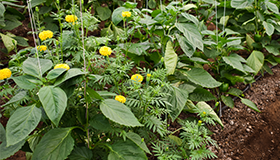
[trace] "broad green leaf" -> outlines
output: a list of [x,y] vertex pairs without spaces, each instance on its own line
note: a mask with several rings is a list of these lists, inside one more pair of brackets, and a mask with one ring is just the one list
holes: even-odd
[[123,7],[134,9],[132,8],[136,8],[138,3],[135,3],[127,1],[123,4]]
[[23,140],[14,145],[12,145],[8,147],[7,148],[6,137],[6,132],[1,122],[0,125],[0,143],[1,141],[0,148],[0,160],[5,159],[9,157],[14,154],[21,149],[21,147],[25,144],[25,140]]
[[86,91],[87,93],[91,99],[91,100],[100,99],[98,100],[103,100],[103,98],[94,90],[88,87],[87,86]]
[[115,37],[113,37],[116,42],[119,36],[120,41],[121,40],[126,40],[127,39],[126,35],[127,35],[125,32],[125,31],[118,27],[113,24],[112,26],[113,32],[113,36]]
[[15,96],[10,99],[10,101],[9,101],[5,104],[1,107],[4,107],[5,106],[16,102],[22,100],[27,97],[27,92],[25,91],[20,91],[20,92],[15,95]]
[[183,16],[184,17],[188,20],[192,22],[197,26],[199,26],[199,22],[197,18],[194,16],[190,14],[186,13],[181,13]]
[[110,18],[112,12],[111,11],[108,7],[102,7],[100,6],[96,8],[96,10],[98,14],[98,16],[101,20],[102,21],[106,20]]
[[154,8],[156,7],[156,1],[154,0],[149,0],[148,4],[149,8],[153,9]]
[[167,70],[167,75],[170,75],[174,73],[175,71],[175,70],[177,63],[178,57],[173,48],[171,40],[170,42],[169,40],[166,46],[164,61],[165,67]]
[[93,154],[92,152],[89,148],[85,147],[75,147],[73,151],[71,153],[68,158],[71,160],[92,160]]
[[128,132],[126,135],[128,139],[130,139],[132,141],[138,146],[142,149],[147,153],[151,154],[147,146],[146,145],[145,141],[143,141],[141,137],[137,134],[133,132]]
[[202,51],[204,50],[204,47],[202,37],[199,31],[198,32],[198,27],[196,25],[188,23],[176,23],[175,25],[180,32],[182,32],[187,39],[192,45],[196,47]]
[[130,9],[123,7],[119,7],[115,9],[112,14],[112,23],[113,21],[114,25],[119,25],[117,24],[121,22],[123,17],[122,16],[122,12],[125,11],[129,11]]
[[201,87],[212,88],[219,87],[222,83],[219,82],[214,79],[208,72],[201,68],[192,68],[192,69],[186,72],[183,72],[187,77],[190,81],[194,83],[203,86]]
[[128,107],[121,103],[115,100],[111,99],[106,99],[101,103],[100,108],[101,110],[104,115],[111,120],[122,125],[135,127],[136,126],[143,126],[137,119]]
[[4,12],[6,11],[5,7],[1,2],[0,5],[0,17],[4,17]]
[[60,88],[58,87],[49,86],[45,86],[39,90],[39,98],[47,115],[52,122],[57,126],[58,126],[60,120],[67,106],[67,96],[65,92]]
[[190,92],[189,98],[190,100],[198,102],[199,101],[207,101],[216,100],[216,97],[210,92],[205,89],[201,88],[196,88],[191,94]]
[[36,84],[35,84],[28,80],[36,79],[35,78],[35,77],[27,75],[24,75],[20,76],[11,78],[15,81],[15,82],[20,88],[25,89],[31,90],[35,88],[36,86]]
[[50,80],[54,79],[58,77],[66,71],[66,69],[60,68],[56,68],[58,69],[54,69],[49,72],[46,77],[46,78]]
[[111,92],[105,91],[95,91],[102,97],[113,97],[117,95],[117,94]]
[[109,37],[113,36],[114,33],[111,28],[111,26],[110,24],[107,28],[103,28],[101,32],[100,31],[101,36],[105,37]]
[[223,127],[224,127],[221,120],[215,112],[207,103],[203,102],[199,102],[195,105],[201,110],[205,110],[206,108],[209,112],[209,116],[210,114],[211,118],[217,122],[218,122],[218,124],[222,126]]
[[113,144],[111,148],[111,150],[108,156],[108,160],[147,160],[147,158],[145,152],[140,148],[133,142],[131,140],[127,140],[125,141],[119,141]]
[[15,47],[17,45],[17,41],[9,36],[5,35],[1,33],[0,34],[1,38],[4,44],[7,49],[8,52],[12,51]]
[[184,52],[189,58],[192,57],[193,54],[195,50],[195,48],[193,48],[193,47],[188,41],[185,37],[181,36],[178,34],[176,34],[176,37],[179,43],[181,48]]
[[255,0],[232,0],[231,3],[231,7],[238,9],[243,9],[247,7],[253,7],[252,4],[254,1]]
[[194,4],[188,4],[183,6],[183,10],[186,11],[193,8],[197,8],[198,7]]
[[24,47],[28,47],[29,45],[26,38],[18,36],[12,38],[15,39],[17,41],[17,45]]
[[268,36],[271,36],[274,32],[274,27],[271,23],[264,21],[263,20],[263,25]]
[[171,112],[169,113],[172,119],[172,121],[176,121],[175,120],[179,115],[182,111],[184,107],[186,102],[187,102],[189,94],[186,90],[183,90],[179,88],[172,86],[172,89],[171,96],[168,97],[168,102],[173,105],[171,106],[167,105],[167,109],[171,110]]
[[234,102],[233,100],[230,96],[226,96],[222,95],[221,98],[224,104],[230,107],[231,108],[235,107],[234,106]]
[[43,74],[47,71],[52,68],[53,64],[51,60],[45,59],[39,59],[40,67],[38,64],[38,59],[36,58],[29,58],[23,62],[23,64],[22,68],[24,72],[25,73],[29,75],[31,75],[38,78],[41,78]]
[[270,44],[271,45],[265,45],[265,49],[270,53],[271,53],[276,56],[280,55],[279,48],[280,50],[280,47],[279,42],[278,42],[274,40],[272,40]]
[[86,72],[84,72],[80,69],[76,68],[72,68],[70,69],[64,74],[58,78],[57,79],[54,85],[55,86],[59,85],[64,82],[74,77],[81,75],[86,74]]
[[36,147],[32,157],[32,160],[62,160],[66,159],[73,149],[74,145],[74,140],[71,136],[71,130],[74,128],[56,128],[47,132]]
[[248,99],[242,98],[241,97],[241,102],[249,107],[254,110],[258,112],[260,112],[260,111],[254,103]]
[[231,88],[228,92],[228,94],[230,94],[236,96],[240,96],[243,92],[239,89],[235,88]]
[[252,51],[253,47],[252,44],[255,42],[250,36],[249,34],[246,34],[246,42],[249,47],[249,49],[251,49]]
[[9,119],[7,125],[6,130],[7,146],[16,145],[14,144],[18,143],[26,138],[36,127],[40,121],[41,120],[41,116],[42,114],[40,109],[36,107],[35,103],[34,105],[26,107],[23,107],[16,110]]
[[222,16],[220,19],[220,24],[223,24],[221,25],[226,26],[228,22],[229,18],[229,16]]
[[181,146],[183,142],[183,140],[182,139],[178,137],[173,135],[169,135],[168,138],[169,138],[173,141],[178,145]]
[[95,115],[91,118],[89,122],[92,127],[98,130],[103,131],[110,131],[112,129],[111,125],[109,121],[104,115],[100,114],[97,114]]
[[258,51],[256,51],[254,50],[250,55],[247,60],[247,65],[252,68],[255,72],[255,75],[259,72],[262,67],[264,63],[264,56],[262,52]]
[[[244,61],[242,62],[246,61],[245,62],[247,61],[242,58],[242,57],[234,53],[235,54],[230,54],[229,56],[225,57],[223,57],[223,60],[228,64],[234,68],[240,71],[245,72],[243,66],[241,62]],[[243,59],[242,61],[239,60]]]
[[30,1],[31,7],[34,7],[38,5],[46,2],[46,0],[32,0]]
[[279,14],[279,10],[277,6],[273,3],[271,2],[267,2],[266,4],[269,9],[276,14]]

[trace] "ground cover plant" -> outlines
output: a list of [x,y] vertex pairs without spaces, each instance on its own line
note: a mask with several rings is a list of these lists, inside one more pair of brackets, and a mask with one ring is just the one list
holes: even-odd
[[[9,68],[0,69],[1,96],[5,97],[1,112],[3,116],[10,117],[6,126],[0,125],[1,141],[1,160],[9,157],[20,149],[25,151],[27,159],[146,159],[154,157],[158,159],[209,159],[217,157],[208,147],[212,146],[217,147],[216,143],[210,136],[209,125],[223,125],[217,114],[222,103],[232,108],[234,107],[233,96],[239,97],[243,103],[254,110],[259,111],[256,105],[248,99],[244,98],[242,91],[233,86],[238,83],[251,84],[254,80],[254,76],[265,71],[271,73],[268,65],[277,65],[279,61],[279,42],[272,37],[279,34],[279,7],[272,1],[242,1],[236,0],[221,2],[201,0],[203,1],[184,2],[156,3],[150,0],[146,8],[137,8],[137,3],[130,2],[120,3],[115,2],[104,6],[100,5],[94,8],[98,14],[93,16],[91,9],[92,2],[48,2],[46,6],[27,4],[29,12],[34,6],[38,7],[30,13],[34,36],[37,37],[35,47],[18,50],[9,62]],[[106,21],[105,26],[98,37],[90,34],[99,28],[101,21]],[[182,112],[196,115],[184,119],[178,118]],[[54,27],[44,25],[44,19],[51,18]],[[116,3],[120,6],[112,10],[112,15],[107,9]],[[208,24],[216,25],[216,30],[208,30]],[[174,129],[170,126],[175,121],[180,127]],[[222,14],[216,11],[222,8],[229,11]],[[4,44],[11,44],[11,40],[7,41],[2,37]],[[245,55],[239,54],[241,50],[246,51]],[[206,101],[212,102],[212,107]]]

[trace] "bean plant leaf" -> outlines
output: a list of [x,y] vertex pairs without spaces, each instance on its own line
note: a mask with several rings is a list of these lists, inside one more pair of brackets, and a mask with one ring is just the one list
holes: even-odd
[[238,9],[243,9],[247,7],[252,7],[252,2],[253,4],[254,0],[232,0],[231,3],[231,7]]
[[133,142],[131,140],[127,140],[125,141],[119,141],[113,144],[111,148],[112,149],[109,154],[108,156],[108,160],[143,160],[147,160],[147,158],[145,152],[140,148]]
[[171,96],[168,97],[168,102],[173,105],[171,106],[169,106],[169,104],[167,108],[172,111],[169,113],[172,119],[172,121],[176,121],[175,120],[179,115],[182,111],[184,107],[186,102],[187,102],[189,94],[186,90],[183,90],[179,88],[172,86],[173,89],[171,93],[170,92]]
[[92,160],[93,155],[92,151],[89,148],[85,147],[76,147],[71,153],[68,158],[71,160]]
[[273,3],[271,2],[267,2],[266,4],[269,9],[276,14],[279,14],[279,10],[277,6]]
[[62,116],[63,115],[67,105],[67,96],[66,94],[61,88],[52,86],[45,86],[39,90],[39,98],[47,115],[53,123],[54,123],[57,127]]
[[207,103],[203,102],[198,102],[196,105],[198,109],[203,110],[207,109],[208,110],[210,111],[209,114],[213,120],[214,120],[220,125],[223,127],[224,127],[221,120],[215,112]]
[[176,34],[176,37],[178,41],[180,46],[183,51],[189,58],[192,57],[193,54],[195,50],[195,48],[193,48],[193,47],[188,41],[185,37],[181,36],[178,34]]
[[38,5],[46,2],[46,0],[32,0],[30,1],[31,7],[34,7]]
[[100,6],[96,8],[96,10],[98,14],[98,16],[101,20],[102,21],[106,20],[110,18],[112,12],[111,11],[108,7],[102,7]]
[[1,107],[3,107],[10,104],[20,101],[27,97],[27,92],[25,91],[20,91],[20,92],[15,95],[15,96],[10,99],[10,101],[9,101],[5,104]]
[[262,52],[258,51],[253,51],[250,55],[247,60],[247,65],[252,68],[255,72],[254,71],[255,75],[259,72],[262,67],[264,63],[264,56]]
[[201,68],[192,68],[192,69],[186,72],[184,70],[183,72],[187,77],[190,81],[194,83],[203,86],[201,87],[212,88],[219,87],[222,83],[219,82],[214,79],[208,72]]
[[35,77],[27,75],[23,75],[21,76],[11,78],[14,80],[14,81],[20,88],[30,90],[35,88],[36,86],[36,84],[30,82],[29,80],[31,80],[35,78]]
[[207,101],[216,100],[216,97],[210,92],[205,89],[201,88],[196,88],[191,94],[190,92],[189,98],[190,100],[198,102],[199,101]]
[[197,6],[193,4],[188,4],[183,6],[183,10],[186,11],[193,8],[197,8]]
[[115,100],[111,99],[106,99],[101,103],[100,108],[101,110],[104,115],[111,120],[122,125],[135,127],[136,126],[143,126],[137,119],[128,107],[121,103]]
[[85,74],[87,73],[80,70],[82,69],[75,68],[71,68],[73,69],[70,69],[64,74],[57,79],[54,85],[55,86],[59,85],[64,82],[74,77]]
[[58,77],[66,71],[66,69],[62,68],[56,68],[58,69],[54,69],[49,72],[46,77],[46,78],[50,80],[54,79]]
[[224,104],[231,108],[235,107],[234,106],[234,102],[233,100],[230,96],[226,96],[222,95],[221,98]]
[[183,16],[184,17],[188,20],[192,22],[197,26],[199,26],[199,22],[197,18],[194,16],[190,14],[186,13],[181,13]]
[[24,72],[25,73],[32,76],[39,78],[41,78],[43,74],[47,71],[52,68],[53,64],[51,60],[45,59],[39,59],[40,67],[38,64],[38,59],[36,58],[29,58],[23,62],[23,64],[22,68]]
[[[243,66],[241,62],[243,61],[243,62],[245,61],[246,63],[246,60],[245,60],[240,56],[236,54],[231,54],[231,55],[223,57],[223,60],[228,64],[234,68],[240,71],[245,72]],[[241,60],[242,58],[242,61]]]
[[204,46],[201,34],[200,33],[198,30],[197,26],[193,24],[185,23],[176,23],[175,25],[180,32],[182,32],[187,39],[192,45],[196,47],[202,51],[204,50]]
[[36,107],[35,103],[34,105],[26,107],[23,107],[16,110],[9,119],[7,125],[6,130],[7,146],[16,145],[14,144],[18,143],[26,138],[36,127],[40,121],[41,120],[41,116],[42,114],[40,109]]
[[171,40],[170,42],[169,40],[166,46],[164,61],[165,66],[167,69],[167,75],[170,75],[174,73],[175,71],[175,67],[176,69],[178,57],[173,48]]
[[104,115],[100,114],[97,114],[95,115],[90,119],[89,124],[94,128],[101,131],[106,131],[104,132],[108,131],[112,130],[112,129],[111,125],[109,121]]
[[71,136],[71,131],[73,127],[69,128],[56,128],[49,131],[45,134],[39,143],[36,147],[32,157],[32,160],[39,160],[37,159],[44,160],[62,160],[66,159],[73,149],[74,145],[74,140]]
[[243,92],[239,89],[235,88],[231,88],[228,92],[228,94],[230,94],[236,96],[240,96]]
[[146,141],[143,141],[141,137],[137,134],[133,132],[128,132],[126,135],[128,139],[130,139],[132,141],[143,150],[147,153],[151,154],[145,142]]
[[275,29],[273,25],[271,23],[264,21],[263,20],[263,25],[265,29],[268,36],[270,36],[274,33],[274,29]]
[[24,144],[25,143],[25,139],[21,141],[16,144],[12,145],[8,147],[7,148],[6,137],[6,132],[1,122],[0,125],[0,143],[1,141],[0,148],[1,153],[0,156],[0,160],[5,159],[16,153]]
[[241,97],[241,102],[249,107],[254,110],[258,112],[260,112],[260,111],[254,103],[248,99],[242,98]]
[[5,34],[0,33],[1,38],[5,46],[6,47],[8,52],[12,51],[15,47],[17,45],[17,41],[9,36],[7,35],[3,35]]
[[125,11],[129,11],[130,9],[123,7],[119,7],[113,11],[112,16],[112,23],[113,21],[114,25],[118,25],[118,22],[119,24],[122,20],[122,12]]

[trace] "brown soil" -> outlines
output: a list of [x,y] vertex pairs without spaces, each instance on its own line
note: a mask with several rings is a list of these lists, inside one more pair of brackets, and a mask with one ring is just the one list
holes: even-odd
[[274,75],[267,74],[262,78],[252,85],[252,87],[245,93],[245,97],[254,102],[261,111],[261,113],[256,112],[251,109],[240,102],[240,100],[236,101],[235,108],[231,109],[230,108],[223,111],[222,120],[224,125],[224,129],[217,127],[213,130],[213,138],[218,142],[220,149],[214,150],[219,160],[280,160],[280,112],[277,111],[280,109],[280,67],[279,65],[273,69]]

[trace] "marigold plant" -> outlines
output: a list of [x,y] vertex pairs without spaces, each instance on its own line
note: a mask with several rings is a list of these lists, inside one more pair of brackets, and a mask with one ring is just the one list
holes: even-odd
[[11,76],[12,73],[10,69],[6,68],[2,69],[0,71],[0,80],[3,80],[7,78],[11,77]]
[[115,98],[115,100],[120,101],[118,102],[125,103],[126,102],[126,98],[125,97],[121,95],[117,95]]
[[54,69],[61,68],[68,70],[70,69],[69,65],[65,64],[57,64],[54,68]]
[[104,46],[100,48],[99,53],[104,56],[107,56],[111,55],[112,51],[110,47]]
[[39,38],[43,41],[49,38],[52,38],[53,36],[53,32],[49,30],[45,30],[47,31],[43,31],[39,33]]

